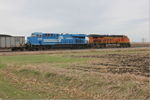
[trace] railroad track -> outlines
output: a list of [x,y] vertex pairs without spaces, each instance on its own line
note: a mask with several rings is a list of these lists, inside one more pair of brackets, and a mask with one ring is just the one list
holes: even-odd
[[[131,43],[131,47],[128,48],[142,48],[146,47],[144,48],[150,47],[150,43],[149,42],[147,43]],[[66,50],[64,51],[68,50],[71,51],[69,50],[75,51],[73,50],[78,51],[78,50],[81,51],[88,50],[95,49],[97,48],[87,48],[85,49],[56,49],[42,50],[45,51],[62,51]],[[39,52],[37,51],[11,51],[11,49],[0,49],[0,53],[7,52]],[[103,49],[102,50],[116,49],[127,49],[125,48],[114,48],[116,47],[112,48],[108,47],[110,48],[101,48],[97,50]],[[39,50],[40,52],[42,51],[40,50]]]
[[150,48],[150,47],[131,47],[129,48],[104,48],[96,49],[92,48],[88,49],[55,49],[40,51],[15,51],[7,50],[9,51],[5,50],[1,50],[3,51],[0,50],[0,56],[1,55],[9,53],[21,53],[19,54],[23,53],[27,54],[25,53],[34,53],[38,54],[39,53],[44,53],[42,54],[47,53],[52,53],[67,52],[82,52],[91,51],[89,50],[94,51],[101,51],[102,49],[102,51],[117,50],[124,50],[129,49],[129,50],[138,48],[141,49],[139,48],[144,49]]

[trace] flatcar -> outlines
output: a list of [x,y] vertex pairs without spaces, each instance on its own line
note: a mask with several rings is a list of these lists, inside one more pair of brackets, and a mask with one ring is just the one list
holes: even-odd
[[124,35],[103,35],[92,34],[88,35],[89,39],[89,43],[91,47],[101,48],[108,47],[130,47],[130,41],[128,37]]

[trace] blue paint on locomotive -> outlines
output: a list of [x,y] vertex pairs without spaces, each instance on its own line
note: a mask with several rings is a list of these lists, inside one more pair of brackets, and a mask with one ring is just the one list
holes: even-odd
[[87,35],[83,34],[66,34],[52,33],[48,33],[34,32],[31,36],[27,38],[27,44],[34,45],[50,45],[65,44],[87,44],[87,40],[86,39]]

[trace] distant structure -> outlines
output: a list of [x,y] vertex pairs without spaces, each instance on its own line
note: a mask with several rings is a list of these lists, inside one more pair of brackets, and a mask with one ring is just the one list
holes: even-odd
[[144,43],[145,42],[145,38],[142,38],[142,42]]

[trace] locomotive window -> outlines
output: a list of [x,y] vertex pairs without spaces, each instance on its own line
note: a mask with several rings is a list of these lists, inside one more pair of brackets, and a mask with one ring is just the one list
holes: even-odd
[[45,37],[49,37],[51,35],[49,34],[45,34]]
[[37,37],[42,37],[42,35],[37,35]]
[[86,37],[79,37],[79,39],[84,39]]
[[33,34],[30,36],[35,37],[37,36]]
[[50,34],[47,34],[48,37],[50,37]]
[[56,35],[56,39],[58,39],[59,35],[57,33]]

